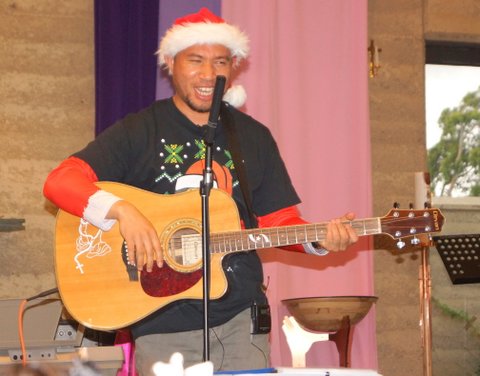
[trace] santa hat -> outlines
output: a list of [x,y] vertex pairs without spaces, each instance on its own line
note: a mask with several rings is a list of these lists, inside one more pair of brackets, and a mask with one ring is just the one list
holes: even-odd
[[[232,57],[235,57],[237,65],[243,59],[247,57],[249,52],[249,41],[247,36],[237,27],[229,24],[206,8],[201,8],[199,12],[179,18],[175,21],[172,27],[168,29],[161,41],[157,52],[159,65],[164,65],[166,56],[174,57],[177,53],[187,48],[197,44],[220,44],[226,46],[231,52]],[[240,107],[245,103],[246,97],[245,90],[240,86],[233,86],[227,90],[223,99],[235,107]]]

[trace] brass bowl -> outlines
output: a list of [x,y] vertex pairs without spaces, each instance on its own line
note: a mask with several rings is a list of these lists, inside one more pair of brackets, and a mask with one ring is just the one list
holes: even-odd
[[341,329],[342,320],[347,316],[349,317],[350,325],[353,326],[364,318],[378,298],[374,296],[332,296],[330,297],[318,297],[287,299],[282,301],[286,306],[291,315],[295,318],[298,323],[306,329],[311,331],[326,332],[336,332]]

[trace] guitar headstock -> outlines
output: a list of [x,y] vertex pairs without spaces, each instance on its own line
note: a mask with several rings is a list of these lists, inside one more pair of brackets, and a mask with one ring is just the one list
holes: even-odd
[[440,210],[435,208],[415,209],[402,209],[394,208],[385,216],[380,218],[382,231],[395,239],[399,239],[419,235],[440,232],[444,222],[444,217]]

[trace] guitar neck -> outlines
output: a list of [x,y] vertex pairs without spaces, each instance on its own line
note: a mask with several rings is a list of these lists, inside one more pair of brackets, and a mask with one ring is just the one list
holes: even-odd
[[[321,223],[264,228],[259,228],[240,231],[219,233],[212,234],[210,238],[210,248],[212,253],[225,253],[247,251],[257,249],[272,248],[312,242],[322,242],[326,235],[328,222],[319,222]],[[381,233],[381,222],[380,218],[370,218],[368,219],[350,221],[348,222],[354,230],[358,236],[372,235]]]

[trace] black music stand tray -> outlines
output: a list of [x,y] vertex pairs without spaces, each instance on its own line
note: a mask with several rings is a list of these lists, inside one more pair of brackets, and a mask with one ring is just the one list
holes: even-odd
[[444,264],[453,284],[480,283],[480,234],[463,234],[461,235],[433,236],[434,244]]

